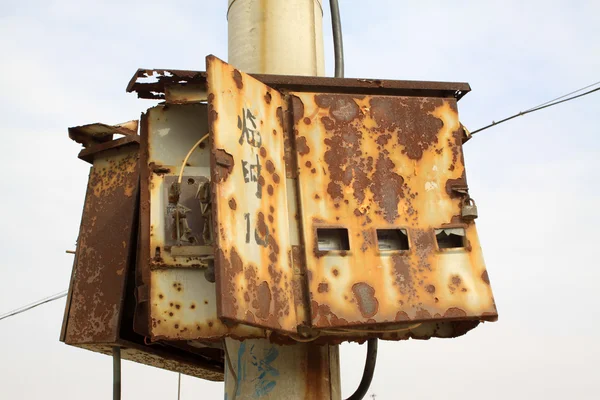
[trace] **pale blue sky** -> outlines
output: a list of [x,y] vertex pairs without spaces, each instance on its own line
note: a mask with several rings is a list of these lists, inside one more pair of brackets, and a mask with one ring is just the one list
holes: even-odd
[[[478,228],[500,316],[498,323],[489,323],[458,339],[382,343],[373,389],[379,399],[593,399],[598,392],[600,301],[596,293],[600,276],[597,254],[600,194],[600,92],[587,97],[515,120],[482,133],[464,146],[470,190],[479,207]],[[76,241],[89,166],[76,158],[79,147],[67,138],[67,127],[94,122],[116,123],[136,118],[154,103],[125,93],[126,84],[138,67],[204,70],[204,56],[210,53],[227,59],[226,1],[135,1],[3,0],[0,9],[0,67],[3,179],[0,205],[5,212],[0,231],[0,276],[0,313],[67,288],[73,256],[63,253]],[[463,124],[472,129],[600,80],[600,1],[354,1],[341,1],[348,77],[466,81],[474,88],[458,105]],[[111,392],[111,358],[67,346],[58,341],[64,304],[63,300],[0,322],[0,377],[2,399],[107,399]],[[124,399],[176,399],[177,374],[124,362]],[[342,346],[342,382],[344,396],[350,395],[360,378],[365,349],[356,345]],[[182,399],[222,399],[222,385],[184,377]],[[326,0],[324,25],[328,75],[333,75],[332,48]]]

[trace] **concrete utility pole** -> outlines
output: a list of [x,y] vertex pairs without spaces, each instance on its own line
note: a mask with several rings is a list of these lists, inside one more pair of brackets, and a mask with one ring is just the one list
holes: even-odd
[[[318,0],[228,0],[228,62],[244,72],[255,73],[318,76],[324,75],[323,33],[322,28],[322,3]],[[225,400],[262,399],[296,400],[300,399],[341,400],[338,346],[318,346],[307,342],[288,346],[273,345],[266,339],[238,341],[227,338],[226,344],[235,375],[225,368]]]

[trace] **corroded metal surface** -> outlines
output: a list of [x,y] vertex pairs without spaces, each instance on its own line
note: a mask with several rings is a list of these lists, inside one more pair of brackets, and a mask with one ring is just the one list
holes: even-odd
[[243,337],[266,337],[261,329],[243,325],[227,326],[217,316],[215,284],[209,282],[205,279],[203,271],[190,269],[175,268],[152,271],[151,286],[152,323],[151,330],[152,339],[177,340],[221,340],[224,336]]
[[284,161],[283,102],[282,95],[248,75],[244,74],[210,55],[207,59],[208,80],[209,126],[212,140],[211,171],[215,242],[218,313],[220,318],[283,331],[295,331],[297,322],[292,291],[293,277],[287,206],[286,174]]
[[[206,362],[191,355],[175,355],[160,346],[152,345],[143,345],[136,343],[123,340],[120,340],[113,345],[121,346],[121,358],[130,361],[192,376],[202,379],[219,382],[224,380],[224,373],[223,368],[206,365]],[[111,355],[113,344],[83,344],[76,346],[92,351],[107,355]]]
[[[138,265],[138,286],[142,292],[147,289],[148,301],[139,304],[136,313],[136,330],[154,340],[220,340],[223,336],[244,337],[265,337],[265,330],[239,325],[226,325],[217,317],[216,294],[215,284],[206,279],[206,264],[209,257],[193,253],[198,244],[207,247],[211,244],[202,242],[200,235],[195,234],[199,243],[184,243],[180,246],[173,245],[172,230],[169,224],[173,218],[169,213],[168,195],[169,187],[177,178],[185,155],[208,130],[206,104],[187,104],[153,107],[143,116],[141,132],[142,140],[140,253]],[[200,230],[202,217],[197,213],[198,208],[184,195],[188,187],[197,187],[197,181],[206,180],[210,177],[209,158],[210,145],[207,141],[194,151],[188,160],[184,171],[183,190],[180,202],[192,211],[188,215],[193,233]]]
[[[389,340],[460,336],[484,321],[496,320],[497,315],[474,223],[461,219],[461,205],[468,193],[462,155],[464,131],[458,120],[456,101],[469,90],[468,85],[455,83],[357,80],[264,76],[244,74],[213,57],[208,57],[208,73],[181,71],[141,71],[140,77],[154,74],[155,82],[132,80],[129,89],[166,97],[166,104],[149,110],[142,132],[145,161],[142,168],[142,286],[148,292],[147,333],[154,340],[194,340],[206,343],[224,337],[268,337],[274,342],[284,344],[312,338],[317,344],[362,341],[371,336]],[[192,244],[173,245],[173,219],[168,215],[170,188],[186,152],[208,129],[211,139],[192,154],[183,176],[193,182],[182,191],[181,200],[189,211],[189,235],[198,239],[203,222],[198,216],[192,193],[197,182],[211,179],[212,242],[202,242],[204,251],[214,245],[216,284],[211,283],[210,258],[197,256]],[[444,240],[456,248],[440,248]]]
[[[441,320],[494,320],[497,315],[474,223],[460,219],[462,195],[452,189],[467,189],[461,143],[463,132],[459,122],[454,99],[296,93],[293,98],[297,156],[306,260],[313,326],[322,328],[372,324]],[[317,229],[347,229],[348,241],[346,250],[328,251],[319,248]],[[463,248],[438,249],[434,230],[447,227],[463,228],[467,235]],[[377,229],[407,231],[409,249],[388,250],[378,242]]]
[[[383,95],[443,97],[460,99],[471,90],[468,83],[369,79],[340,78],[255,74],[248,74],[256,79],[274,89],[284,92],[290,91],[301,92],[371,94]],[[127,92],[136,92],[139,98],[152,99],[163,99],[169,102],[179,103],[188,101],[195,102],[202,97],[207,78],[207,73],[200,71],[168,70],[156,70],[138,69],[127,86]],[[199,88],[197,93],[193,95],[189,94],[190,86],[195,86]],[[175,86],[179,86],[174,97]]]
[[139,136],[133,136],[95,144],[82,150],[79,157],[93,164],[90,173],[75,258],[60,340],[67,344],[109,354],[113,346],[122,347],[123,358],[144,364],[180,372],[206,379],[219,381],[223,379],[223,367],[222,352],[217,349],[206,348],[184,351],[185,347],[146,345],[143,337],[132,332],[132,318],[135,302],[133,277],[134,273],[139,205]]
[[99,143],[107,142],[112,140],[115,134],[130,136],[134,135],[137,136],[138,124],[138,120],[135,120],[115,125],[109,125],[101,123],[97,123],[68,128],[69,137],[73,140],[81,144],[85,147],[88,147],[94,144]]
[[90,174],[77,247],[76,258],[67,307],[65,330],[63,340],[69,344],[112,342],[118,337],[125,291],[126,273],[132,249],[135,249],[134,226],[139,181],[138,146],[137,142],[131,142],[119,147],[96,153]]

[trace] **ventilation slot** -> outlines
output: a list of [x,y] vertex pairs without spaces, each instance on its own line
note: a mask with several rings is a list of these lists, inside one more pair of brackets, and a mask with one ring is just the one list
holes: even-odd
[[325,251],[350,250],[348,234],[348,230],[344,228],[317,228],[318,251]]
[[436,238],[438,245],[439,249],[465,248],[465,232],[463,228],[448,228],[446,229],[435,229]]
[[402,229],[378,229],[377,231],[378,251],[394,251],[409,250],[409,245],[408,236],[406,230]]

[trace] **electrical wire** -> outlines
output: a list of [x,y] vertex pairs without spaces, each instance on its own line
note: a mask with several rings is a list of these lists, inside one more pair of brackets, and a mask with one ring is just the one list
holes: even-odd
[[[334,45],[335,71],[335,78],[344,78],[344,63],[343,40],[340,12],[338,0],[330,0],[330,5],[332,24],[332,29]],[[361,400],[367,392],[372,380],[377,356],[377,348],[378,344],[377,339],[368,339],[367,356],[363,376],[360,384],[356,391],[348,400]]]
[[582,91],[589,88],[597,85],[600,84],[600,81],[594,83],[584,87],[571,92],[561,96],[548,101],[540,104],[525,111],[529,111],[531,110],[545,105],[558,100],[562,99],[566,97]]
[[341,20],[338,0],[330,0],[330,4],[332,24],[333,39],[334,43],[335,67],[335,78],[344,78],[344,61],[343,40],[342,33]]
[[[180,186],[182,181],[183,175],[184,170],[189,159],[194,150],[205,140],[209,137],[209,134],[207,133],[198,140],[190,149],[184,159],[180,168],[177,184],[178,184],[177,190],[180,191]],[[179,213],[178,200],[175,209],[176,228],[177,236],[177,241],[178,245],[181,245],[181,237],[179,219]]]
[[297,342],[304,343],[308,343],[313,341],[319,338],[324,331],[320,330],[315,336],[305,338],[292,334],[289,335],[290,338]]
[[337,335],[347,333],[373,333],[380,334],[395,333],[399,333],[407,331],[419,327],[423,323],[416,323],[404,328],[396,329],[379,329],[381,330],[364,329],[339,328],[335,330],[320,329],[315,336],[305,338],[292,334],[287,335],[295,341],[303,343],[311,342],[317,339],[323,335],[321,334]]
[[380,334],[393,333],[398,333],[407,331],[419,327],[423,323],[417,323],[410,326],[404,328],[396,329],[386,329],[388,330],[383,329],[379,330],[365,329],[340,328],[339,331],[329,330],[322,331],[329,334],[344,333],[376,333]]
[[178,183],[181,184],[184,170],[188,160],[195,149],[205,140],[209,137],[208,133],[205,135],[200,139],[191,147],[183,161],[181,166],[178,178]]
[[[587,88],[594,86],[600,82],[590,85],[572,92],[540,105],[518,113],[503,119],[497,122],[493,121],[488,125],[478,129],[471,132],[471,136],[477,133],[495,126],[508,121],[515,118],[547,108],[566,102],[582,97],[600,90],[600,87],[591,90],[572,97],[564,98],[565,97],[571,95],[569,94],[577,93]],[[555,101],[559,99],[563,100]]]
[[371,384],[374,374],[376,364],[378,345],[377,339],[368,339],[367,355],[363,375],[360,383],[358,387],[354,393],[349,397],[345,400],[359,400],[363,399],[367,392]]
[[41,305],[54,301],[66,296],[68,293],[68,291],[64,291],[29,304],[16,309],[0,316],[0,320],[2,320],[22,313],[30,310]]

